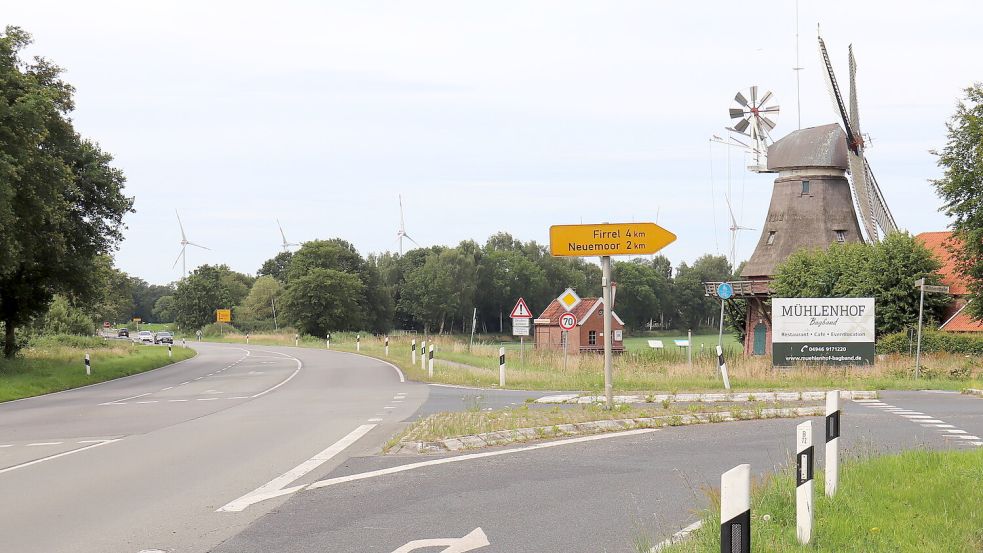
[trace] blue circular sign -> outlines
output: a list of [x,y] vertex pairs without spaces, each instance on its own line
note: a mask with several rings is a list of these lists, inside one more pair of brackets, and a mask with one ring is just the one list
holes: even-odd
[[718,285],[716,290],[719,297],[724,300],[729,299],[734,296],[734,292],[733,287],[730,283],[724,282]]

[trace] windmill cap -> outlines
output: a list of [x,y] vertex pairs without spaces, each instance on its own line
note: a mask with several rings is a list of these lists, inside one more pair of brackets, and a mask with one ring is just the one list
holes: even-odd
[[768,147],[768,170],[773,171],[811,167],[832,168],[848,170],[846,135],[839,124],[833,124],[796,130]]

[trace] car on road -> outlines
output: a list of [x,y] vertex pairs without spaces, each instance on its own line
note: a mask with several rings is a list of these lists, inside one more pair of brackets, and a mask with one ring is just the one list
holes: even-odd
[[117,337],[121,337],[119,338],[125,337],[129,338],[129,332],[127,328],[119,328],[117,332]]
[[140,331],[137,335],[132,341],[139,343],[143,343],[154,344],[154,338],[153,334],[149,331]]
[[157,344],[165,344],[163,343],[174,344],[173,336],[170,332],[164,331],[159,331],[154,336],[154,343]]

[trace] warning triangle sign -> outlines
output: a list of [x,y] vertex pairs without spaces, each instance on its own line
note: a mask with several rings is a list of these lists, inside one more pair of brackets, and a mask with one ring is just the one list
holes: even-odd
[[533,318],[531,313],[523,298],[520,297],[518,301],[510,314],[510,318],[517,319],[529,319]]

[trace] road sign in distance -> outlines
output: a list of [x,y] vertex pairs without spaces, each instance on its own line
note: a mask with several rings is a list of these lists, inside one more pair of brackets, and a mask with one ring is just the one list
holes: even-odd
[[520,297],[513,309],[510,315],[510,318],[515,319],[532,319],[533,317],[530,311],[523,298]]
[[567,331],[571,330],[575,328],[577,324],[577,318],[574,314],[570,313],[566,313],[561,315],[559,319],[559,325],[561,329]]
[[549,325],[551,321],[551,319],[547,318],[538,318],[533,321],[533,323],[539,325]]
[[521,326],[513,326],[513,336],[530,336],[530,327],[528,326],[523,327]]
[[730,299],[734,294],[733,286],[729,283],[725,282],[721,283],[717,286],[717,291],[718,297],[723,300]]
[[513,319],[512,322],[512,326],[515,327],[524,327],[528,328],[530,325],[530,319]]
[[220,323],[224,322],[227,323],[231,322],[231,309],[217,309],[216,312],[216,321]]
[[621,223],[615,224],[556,225],[550,226],[550,246],[552,256],[573,256],[578,257],[624,255],[639,255],[654,254],[677,239],[675,234],[653,223]]
[[949,286],[945,286],[925,285],[923,290],[927,293],[940,293],[949,294]]
[[568,288],[556,299],[564,309],[569,312],[580,303],[581,299],[572,288]]

